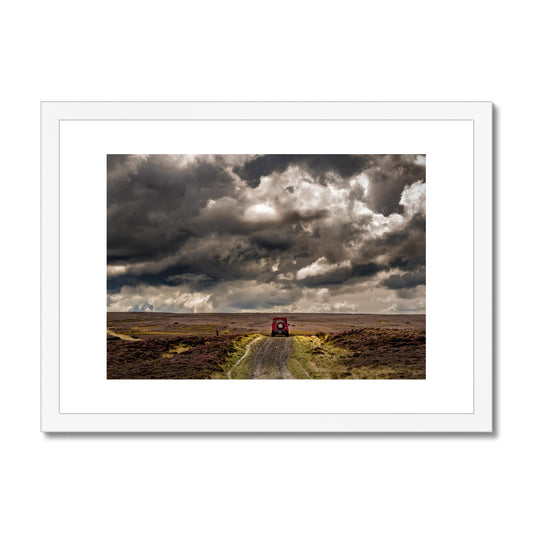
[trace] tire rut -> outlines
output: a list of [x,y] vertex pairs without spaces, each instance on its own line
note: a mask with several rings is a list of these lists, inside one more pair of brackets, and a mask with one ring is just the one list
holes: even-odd
[[248,379],[295,379],[288,369],[287,364],[292,343],[292,338],[268,337],[256,344],[252,349]]

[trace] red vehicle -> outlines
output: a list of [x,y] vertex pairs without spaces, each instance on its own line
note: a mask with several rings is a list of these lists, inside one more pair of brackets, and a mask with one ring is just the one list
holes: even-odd
[[289,337],[289,329],[288,325],[287,318],[283,317],[275,317],[272,322],[272,326],[271,335],[273,337],[277,335]]

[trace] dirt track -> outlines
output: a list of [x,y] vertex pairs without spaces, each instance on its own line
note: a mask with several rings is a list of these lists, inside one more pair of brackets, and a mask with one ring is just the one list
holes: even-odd
[[295,379],[287,368],[287,362],[292,342],[292,338],[276,337],[268,337],[255,345],[252,349],[248,379]]

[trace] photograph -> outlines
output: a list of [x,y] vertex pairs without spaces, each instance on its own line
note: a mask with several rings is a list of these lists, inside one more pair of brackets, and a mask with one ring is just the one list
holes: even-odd
[[278,379],[425,380],[426,372],[426,154],[107,154],[107,380],[171,379]]

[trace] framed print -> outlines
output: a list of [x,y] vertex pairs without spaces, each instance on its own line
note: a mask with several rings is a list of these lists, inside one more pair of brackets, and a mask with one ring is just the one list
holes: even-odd
[[42,432],[492,432],[492,104],[483,102],[46,102],[42,106]]

